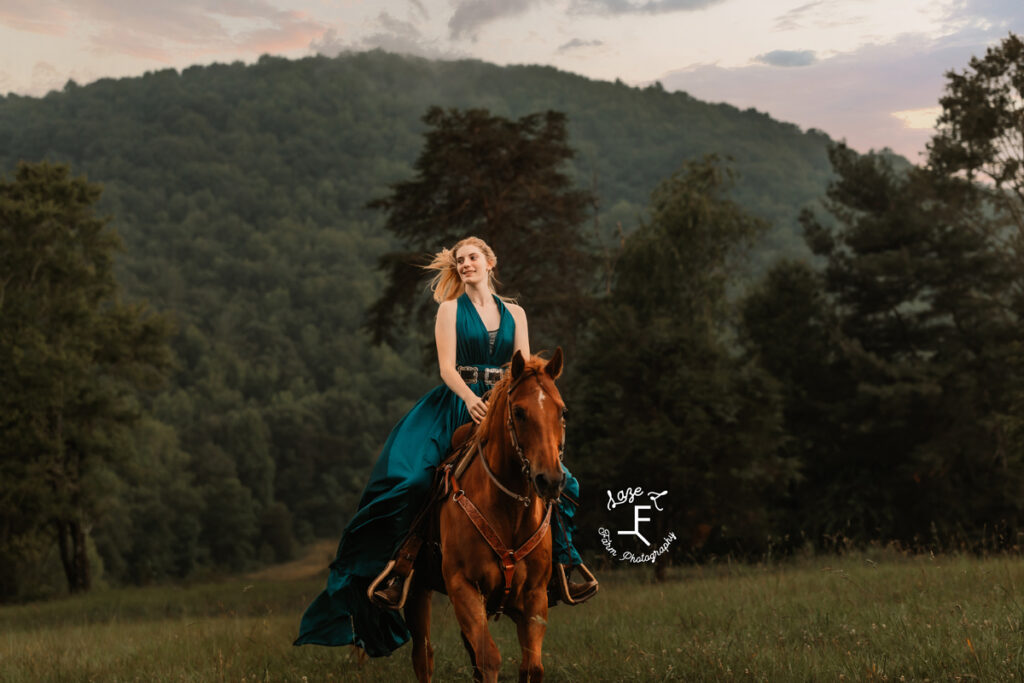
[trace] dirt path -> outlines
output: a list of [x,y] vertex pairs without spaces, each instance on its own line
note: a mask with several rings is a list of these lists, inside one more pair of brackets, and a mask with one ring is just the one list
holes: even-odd
[[295,581],[311,579],[321,574],[325,574],[329,563],[333,560],[337,546],[337,539],[321,539],[303,549],[299,558],[290,562],[271,566],[245,576],[247,579],[259,581]]

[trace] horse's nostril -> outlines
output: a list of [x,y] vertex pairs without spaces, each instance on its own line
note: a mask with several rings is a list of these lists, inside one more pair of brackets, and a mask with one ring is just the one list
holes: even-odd
[[563,487],[565,482],[565,476],[562,474],[556,478],[539,472],[534,478],[538,490],[544,492],[560,491]]

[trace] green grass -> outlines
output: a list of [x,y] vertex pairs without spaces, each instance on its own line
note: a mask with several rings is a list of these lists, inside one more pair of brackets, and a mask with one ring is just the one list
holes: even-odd
[[[654,584],[637,571],[606,572],[597,598],[580,608],[553,608],[543,650],[547,681],[765,680],[770,681],[884,680],[983,681],[1020,680],[1024,667],[1024,561],[1016,558],[852,556],[813,559],[775,566],[722,565],[676,570],[664,584]],[[351,648],[292,647],[300,614],[323,584],[322,578],[287,581],[230,580],[193,586],[110,590],[50,602],[0,608],[0,681],[401,681],[413,679],[406,646],[390,657],[358,662]],[[437,681],[469,680],[472,675],[447,598],[435,595],[434,630]],[[505,660],[501,680],[516,680],[518,648],[512,623],[505,619],[490,625]]]

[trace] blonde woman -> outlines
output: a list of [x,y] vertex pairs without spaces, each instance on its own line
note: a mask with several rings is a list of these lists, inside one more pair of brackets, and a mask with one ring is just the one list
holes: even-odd
[[[408,532],[430,489],[435,469],[447,453],[455,429],[470,421],[480,423],[489,408],[483,394],[500,378],[501,368],[517,350],[529,359],[528,323],[522,307],[496,294],[494,270],[498,260],[489,246],[479,238],[469,237],[436,254],[428,268],[437,272],[430,285],[439,304],[435,327],[435,337],[442,384],[423,397],[391,432],[363,493],[358,510],[343,533],[325,590],[312,602],[303,617],[297,644],[339,645],[356,644],[372,656],[388,655],[410,638],[399,610],[409,573],[392,571],[381,577]],[[559,505],[562,523],[553,525],[554,552],[563,599],[572,605],[584,601],[598,588],[571,543],[573,507],[567,499],[578,496],[578,483],[566,469],[566,493]],[[581,568],[586,583],[569,583],[562,565]],[[379,589],[367,594],[372,582]]]

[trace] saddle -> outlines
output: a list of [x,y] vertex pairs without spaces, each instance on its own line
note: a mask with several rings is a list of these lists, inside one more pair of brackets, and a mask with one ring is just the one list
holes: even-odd
[[466,423],[457,428],[453,435],[451,445],[451,452],[438,466],[431,497],[433,501],[437,492],[436,488],[440,485],[444,490],[440,497],[447,495],[448,479],[445,473],[448,468],[454,470],[455,477],[459,477],[470,463],[477,451],[470,451],[467,447],[472,436],[477,426],[475,423]]

